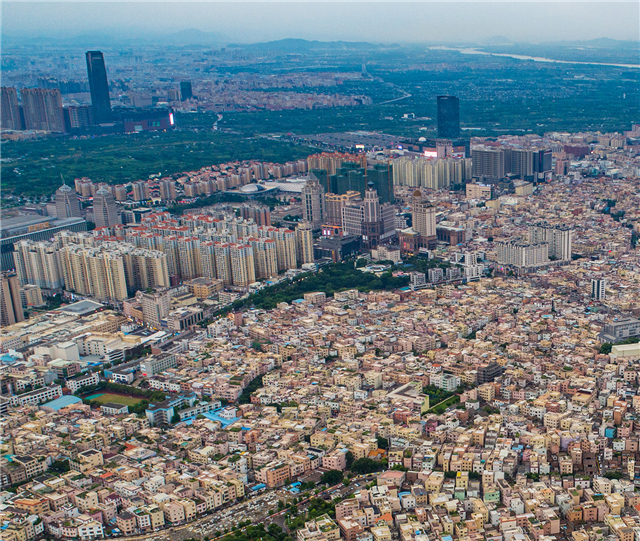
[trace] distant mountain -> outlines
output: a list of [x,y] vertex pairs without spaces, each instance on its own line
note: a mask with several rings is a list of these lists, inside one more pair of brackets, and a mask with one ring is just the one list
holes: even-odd
[[229,44],[229,47],[257,50],[263,50],[278,51],[292,53],[300,53],[312,50],[323,49],[341,50],[350,49],[378,49],[379,45],[363,42],[331,41],[326,42],[322,41],[290,38],[280,40],[249,44]]

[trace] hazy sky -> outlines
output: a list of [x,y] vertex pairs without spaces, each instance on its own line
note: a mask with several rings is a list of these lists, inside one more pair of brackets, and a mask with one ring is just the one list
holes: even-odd
[[603,37],[630,40],[640,39],[640,3],[636,1],[624,2],[603,1],[595,2],[493,2],[489,1],[457,2],[241,2],[31,2],[14,2],[2,0],[2,33],[6,36],[26,35],[63,37],[96,32],[147,36],[158,32],[169,33],[191,28],[218,33],[222,41],[249,42],[287,38],[384,42],[455,41],[473,41],[500,35],[515,41],[546,41],[585,40]]

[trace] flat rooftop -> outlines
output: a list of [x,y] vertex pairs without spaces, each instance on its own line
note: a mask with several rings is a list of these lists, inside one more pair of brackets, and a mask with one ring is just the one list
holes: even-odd
[[72,314],[78,316],[88,315],[97,311],[106,308],[103,304],[93,301],[89,300],[83,300],[58,309],[60,311]]

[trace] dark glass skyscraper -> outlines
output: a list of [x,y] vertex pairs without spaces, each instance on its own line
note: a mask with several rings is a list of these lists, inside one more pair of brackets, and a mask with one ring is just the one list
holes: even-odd
[[111,108],[108,84],[105,61],[102,52],[98,51],[87,51],[86,58],[87,67],[94,121],[97,123],[103,122],[107,122],[111,120]]
[[438,133],[438,138],[444,138],[451,139],[460,137],[459,99],[454,96],[437,96],[437,111]]
[[181,101],[184,101],[193,98],[192,88],[192,84],[191,81],[182,81],[180,84]]

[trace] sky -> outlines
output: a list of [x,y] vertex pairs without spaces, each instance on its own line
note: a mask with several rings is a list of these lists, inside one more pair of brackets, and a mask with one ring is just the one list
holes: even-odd
[[638,41],[640,37],[640,3],[636,1],[506,2],[481,1],[463,2],[433,2],[427,1],[405,2],[243,2],[151,2],[29,1],[15,2],[2,0],[2,36],[7,37],[47,37],[66,38],[98,32],[105,35],[146,37],[192,29],[215,33],[223,43],[247,43],[290,38],[300,38],[327,41],[366,41],[379,43],[440,42],[479,42],[500,35],[514,42],[574,41],[607,38]]

